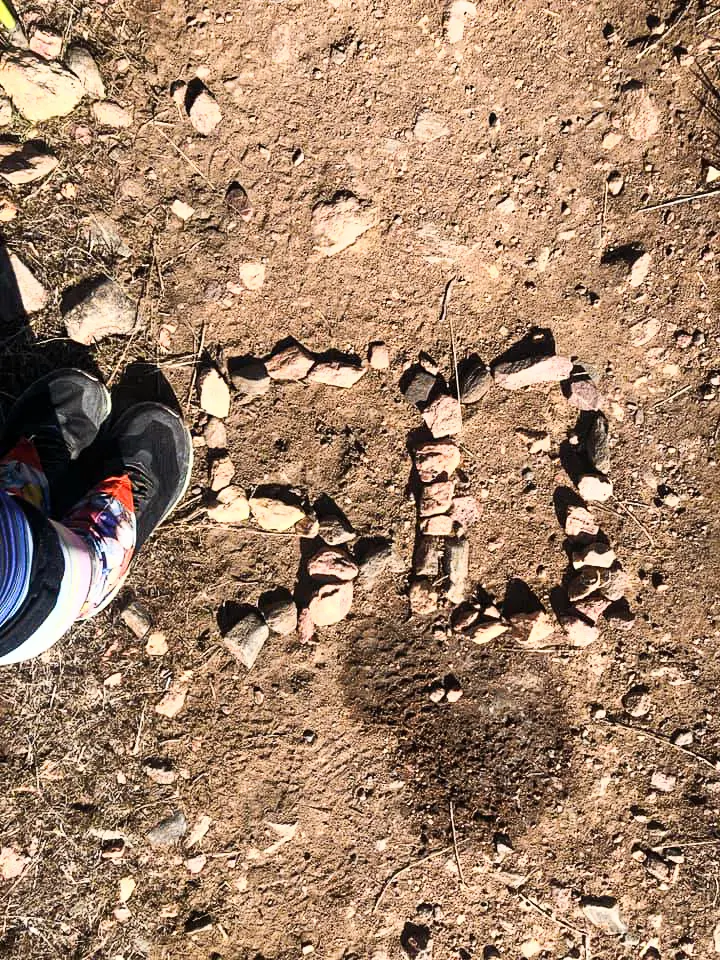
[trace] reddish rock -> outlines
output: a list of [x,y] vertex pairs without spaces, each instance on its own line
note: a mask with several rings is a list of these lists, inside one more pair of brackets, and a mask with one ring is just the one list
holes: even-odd
[[314,624],[319,627],[336,624],[345,618],[350,611],[353,599],[353,584],[349,582],[323,584],[314,594],[308,606],[310,616]]
[[439,481],[423,486],[419,506],[419,513],[421,517],[428,517],[445,513],[451,508],[455,486],[454,480]]
[[423,418],[434,438],[443,438],[460,433],[462,429],[462,416],[460,404],[456,398],[446,395],[441,395],[431,402],[425,409],[423,413]]
[[316,578],[326,578],[331,581],[350,581],[356,578],[358,574],[358,567],[344,551],[328,547],[320,549],[310,560],[307,568],[310,576]]
[[573,367],[572,361],[566,357],[554,355],[547,357],[530,357],[514,361],[507,361],[496,364],[492,371],[495,382],[500,386],[509,390],[516,390],[525,387],[544,383],[557,382],[568,379]]
[[365,375],[368,369],[354,364],[338,361],[318,361],[311,369],[307,376],[308,381],[346,389],[350,388]]
[[420,523],[419,528],[421,533],[429,536],[440,537],[453,536],[456,530],[456,522],[448,515],[442,514],[422,519]]
[[439,569],[439,559],[440,561],[438,542],[436,538],[422,535],[418,535],[415,542],[413,558],[413,570],[417,577],[429,577],[433,579],[437,577]]
[[599,531],[599,526],[590,512],[585,508],[581,506],[571,506],[568,510],[565,522],[565,532],[568,537],[587,543],[593,541]]
[[453,498],[449,516],[465,530],[467,530],[479,521],[481,510],[480,505],[477,499],[471,495],[459,497]]
[[275,351],[265,362],[266,371],[270,378],[279,381],[298,381],[304,379],[314,365],[314,356],[298,342],[293,342]]
[[592,595],[576,603],[575,608],[581,615],[592,623],[595,624],[608,607],[611,602],[602,596],[592,596]]
[[603,397],[594,383],[590,380],[580,380],[571,382],[569,386],[567,399],[570,404],[580,410],[585,411],[596,411],[601,409],[603,405]]
[[315,627],[310,612],[306,607],[299,611],[297,628],[298,636],[301,643],[306,644],[311,642],[315,633]]
[[516,642],[525,649],[538,649],[548,645],[556,630],[556,623],[546,611],[539,610],[531,612],[515,614],[510,620],[511,629]]
[[460,452],[457,446],[450,441],[439,441],[424,444],[417,448],[413,454],[416,469],[421,481],[425,483],[429,483],[444,475],[450,477],[459,465],[461,460]]

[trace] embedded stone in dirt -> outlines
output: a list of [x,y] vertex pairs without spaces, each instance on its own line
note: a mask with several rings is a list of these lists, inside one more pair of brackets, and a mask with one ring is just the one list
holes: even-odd
[[146,834],[148,840],[153,847],[163,847],[170,846],[180,840],[184,836],[187,831],[187,821],[185,816],[182,811],[176,810],[173,814],[167,817],[162,820]]
[[629,578],[627,573],[618,565],[615,569],[605,572],[600,588],[602,595],[613,602],[617,601],[623,598],[629,589]]
[[573,505],[569,507],[566,517],[564,528],[567,536],[582,542],[590,542],[594,540],[599,532],[599,526],[590,512],[584,507],[577,505]]
[[569,358],[557,355],[545,357],[530,357],[509,361],[503,361],[493,366],[492,371],[493,378],[498,385],[509,390],[516,390],[525,387],[545,383],[557,382],[568,379],[574,365]]
[[63,39],[61,35],[55,31],[38,28],[33,31],[29,40],[28,49],[44,59],[49,60],[54,60],[60,58],[62,51]]
[[211,135],[222,119],[222,113],[219,105],[206,86],[200,85],[202,87],[189,105],[188,114],[193,127],[199,133],[204,136]]
[[402,391],[405,398],[409,403],[421,409],[427,402],[438,381],[437,376],[433,373],[420,366],[416,366],[408,372],[407,379],[403,377],[403,384]]
[[290,596],[263,602],[261,600],[260,609],[271,632],[285,636],[296,631],[298,623],[298,608]]
[[97,101],[92,104],[92,112],[95,119],[101,125],[117,129],[129,128],[133,123],[133,118],[130,112],[118,104],[111,101]]
[[16,254],[5,251],[7,262],[0,271],[0,293],[3,299],[3,314],[6,318],[27,315],[37,312],[47,306],[49,299],[48,291]]
[[409,597],[410,607],[413,614],[419,616],[429,616],[437,610],[439,594],[433,583],[429,578],[419,577],[411,582],[409,589]]
[[323,541],[332,546],[338,546],[351,541],[357,536],[347,520],[343,517],[335,514],[319,516],[319,525],[318,534]]
[[595,411],[600,409],[603,404],[603,399],[602,395],[595,384],[589,379],[570,381],[568,388],[567,395],[568,402],[577,409],[584,411]]
[[622,698],[622,706],[628,714],[635,718],[642,718],[649,714],[651,707],[651,698],[649,688],[642,684],[635,684],[626,691]]
[[453,480],[437,481],[422,487],[419,505],[419,516],[427,517],[448,512],[452,506],[455,484]]
[[372,587],[375,582],[385,571],[392,560],[392,548],[390,543],[382,537],[370,543],[359,544],[356,553],[359,563],[359,573],[358,582],[368,589]]
[[644,86],[637,81],[630,81],[623,90],[618,104],[623,127],[628,136],[635,141],[646,142],[658,133],[660,125],[660,113],[652,97]]
[[627,927],[621,918],[617,901],[609,896],[594,897],[590,896],[584,896],[581,902],[582,909],[589,922],[607,934],[621,936],[627,932]]
[[243,490],[239,486],[226,486],[218,492],[216,505],[209,507],[207,511],[208,518],[215,522],[229,524],[244,522],[249,518],[250,512],[249,503]]
[[544,647],[556,632],[556,624],[548,613],[542,609],[537,611],[516,613],[510,618],[510,625],[513,637],[520,647],[531,650]]
[[590,595],[589,597],[576,603],[575,608],[579,614],[584,617],[592,623],[596,624],[600,617],[605,611],[610,604],[610,601],[603,597]]
[[448,515],[445,514],[428,517],[421,520],[419,526],[420,533],[430,536],[441,537],[453,536],[456,532],[457,527],[455,521]]
[[579,615],[567,614],[562,614],[559,619],[561,625],[567,636],[569,643],[574,647],[582,648],[596,641],[599,637],[599,629],[593,624],[587,621]]
[[207,367],[198,375],[198,387],[199,401],[201,409],[213,417],[223,420],[229,415],[230,407],[230,392],[227,384],[218,370],[213,367]]
[[619,171],[615,170],[610,173],[607,178],[607,184],[609,193],[613,196],[617,196],[622,192],[624,185],[624,178]]
[[216,458],[210,462],[210,489],[217,494],[229,486],[235,474],[235,466],[228,455]]
[[360,237],[375,225],[376,219],[372,208],[362,206],[357,198],[351,193],[341,192],[336,194],[331,201],[318,203],[312,211],[311,222],[312,234],[315,240],[315,248],[322,256],[331,257],[353,245]]
[[256,492],[250,499],[250,508],[253,516],[259,526],[266,530],[278,532],[286,532],[306,516],[296,497],[289,491],[279,488],[273,492],[261,493]]
[[460,449],[451,441],[426,442],[415,449],[413,456],[416,470],[420,479],[424,483],[429,483],[443,475],[450,477],[459,465],[461,460]]
[[418,114],[413,129],[413,135],[416,140],[421,143],[429,143],[448,136],[450,131],[443,119],[437,114],[429,110],[423,110]]
[[309,514],[300,519],[295,525],[293,529],[299,537],[307,539],[314,539],[318,536],[319,530],[319,522],[316,516]]
[[181,221],[186,222],[190,220],[196,211],[192,206],[177,198],[172,203],[170,207],[171,212]]
[[311,642],[315,633],[315,627],[307,607],[300,610],[298,617],[298,625],[297,630],[300,643],[306,644]]
[[261,360],[235,361],[231,360],[229,364],[232,383],[240,396],[240,400],[242,404],[248,403],[257,397],[265,395],[270,387],[270,378],[265,364]]
[[248,610],[226,634],[223,638],[223,643],[227,650],[234,658],[248,669],[252,668],[261,650],[269,636],[269,629],[259,612]]
[[66,116],[74,110],[84,95],[84,89],[79,79],[71,72],[59,64],[47,61],[29,51],[14,51],[3,54],[0,58],[0,85],[12,101],[14,106],[23,117],[32,122],[40,122],[56,117]]
[[17,215],[17,207],[13,202],[6,198],[0,198],[0,223],[4,223],[12,221]]
[[423,413],[423,418],[433,437],[438,439],[454,435],[462,431],[462,416],[460,404],[456,398],[446,395],[441,395],[431,402],[425,409]]
[[591,474],[585,474],[581,476],[578,482],[578,491],[583,499],[590,502],[604,502],[611,498],[613,494],[613,485],[610,479],[602,474],[596,473]]
[[480,506],[477,499],[471,495],[456,497],[453,499],[449,515],[462,529],[466,531],[476,523],[477,523],[480,517]]
[[490,642],[506,633],[510,628],[509,624],[497,619],[488,619],[479,621],[471,625],[466,631],[469,638],[477,645],[483,645]]
[[92,99],[103,100],[106,95],[105,85],[96,62],[89,51],[82,44],[70,44],[65,56],[65,64],[79,79],[87,96]]
[[64,313],[64,321],[68,336],[73,340],[85,345],[89,345],[111,335],[131,334],[135,326],[137,307],[116,281],[105,278],[90,284],[83,284],[64,294],[64,301],[74,303]]
[[469,404],[477,403],[485,396],[492,385],[492,376],[488,367],[479,356],[473,355],[460,364],[459,377],[460,399],[462,403]]
[[24,185],[45,177],[57,167],[59,161],[44,143],[37,141],[27,141],[23,145],[13,142],[0,142],[0,175],[9,183],[16,186]]
[[145,644],[145,652],[148,656],[157,657],[162,657],[167,653],[169,648],[165,634],[160,631],[154,631],[148,635]]
[[368,352],[368,363],[371,368],[377,370],[387,370],[390,365],[390,355],[388,346],[383,342],[377,342],[370,345]]
[[453,604],[459,604],[463,602],[466,596],[469,565],[469,545],[466,537],[459,537],[446,540],[443,561],[444,574],[448,577],[450,585],[446,592],[449,602]]
[[609,568],[615,563],[616,559],[615,551],[607,544],[599,542],[594,542],[585,546],[581,549],[573,552],[572,559],[573,566],[577,569],[588,566],[602,568],[602,567]]
[[413,572],[418,577],[426,577],[432,580],[436,579],[438,574],[440,558],[439,547],[439,542],[436,538],[423,535],[417,535],[415,542],[413,556]]
[[570,600],[573,602],[584,599],[589,596],[605,582],[609,579],[609,571],[589,567],[585,567],[580,570],[578,574],[570,580],[567,587]]
[[93,252],[98,249],[102,252],[124,258],[131,256],[131,251],[125,242],[118,225],[112,218],[100,212],[95,212],[83,219],[80,224],[82,237],[86,241]]
[[315,363],[315,358],[308,350],[295,340],[285,345],[276,349],[265,362],[266,368],[269,378],[280,381],[299,381],[305,378]]
[[318,360],[307,375],[307,381],[342,388],[350,388],[366,374],[367,368],[349,362],[339,361],[322,361]]
[[334,548],[322,548],[309,560],[307,569],[310,576],[314,578],[326,578],[331,581],[349,581],[355,579],[358,575],[358,567],[344,551]]
[[427,926],[406,921],[400,937],[400,944],[405,955],[411,960],[432,960],[433,942],[430,930]]
[[639,287],[645,280],[649,273],[652,259],[650,254],[646,252],[642,254],[634,260],[631,266],[628,281],[629,286],[634,287]]
[[312,622],[319,627],[333,625],[344,619],[350,611],[353,599],[353,586],[351,581],[324,584],[314,593],[309,603],[308,608]]
[[657,770],[652,774],[650,784],[652,789],[665,793],[669,793],[673,791],[677,784],[677,779],[674,775],[665,773]]
[[246,191],[238,182],[233,181],[228,187],[225,197],[225,203],[229,210],[241,218],[243,221],[248,222],[252,219],[254,212],[253,208]]
[[264,284],[266,272],[266,267],[262,262],[256,261],[250,261],[240,264],[238,270],[240,281],[247,290],[254,291],[261,289]]
[[584,446],[586,454],[590,462],[599,473],[607,474],[611,467],[609,451],[608,435],[609,431],[608,422],[605,416],[598,412],[592,422],[584,440]]
[[225,450],[227,447],[227,433],[225,425],[221,419],[214,417],[210,417],[204,429],[204,436],[207,446],[211,450]]
[[475,19],[477,15],[477,8],[475,3],[470,0],[452,0],[446,13],[444,20],[444,26],[445,38],[449,44],[456,44],[462,41],[467,21],[471,21]]
[[120,613],[120,618],[137,638],[141,639],[148,633],[152,626],[152,620],[149,613],[141,603],[134,601],[127,605]]

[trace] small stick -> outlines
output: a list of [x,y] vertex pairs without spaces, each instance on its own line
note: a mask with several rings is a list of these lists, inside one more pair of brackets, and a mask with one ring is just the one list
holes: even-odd
[[583,946],[587,959],[590,956],[588,947],[589,933],[575,926],[555,915],[550,911],[545,909],[533,899],[518,891],[517,895],[523,902],[537,911],[546,918],[556,923],[562,927],[575,934],[581,936],[583,942]]
[[623,510],[624,514],[628,517],[638,526],[648,539],[650,547],[654,547],[654,541],[652,536],[646,525],[641,522],[625,505],[623,502],[616,498],[614,498],[614,502]]
[[666,209],[674,206],[709,197],[715,197],[720,196],[720,188],[713,190],[701,191],[688,195],[682,195],[668,200],[638,208],[635,212],[641,213]]
[[458,404],[459,404],[461,425],[462,425],[462,408],[460,394],[456,345],[454,326],[452,318],[448,313],[448,306],[452,288],[456,280],[455,275],[448,280],[446,285],[441,303],[440,318],[439,318],[441,326],[448,318],[451,337],[451,345]]
[[640,736],[645,736],[656,741],[670,746],[679,752],[708,767],[716,776],[720,776],[720,770],[716,767],[715,763],[702,755],[679,744],[673,742],[671,738],[663,735],[647,728],[636,727],[617,718],[606,717],[597,719],[598,722],[611,726],[624,728]]
[[[449,844],[441,848],[439,848],[416,860],[410,862],[392,872],[383,884],[375,899],[371,913],[375,913],[383,897],[393,882],[410,870],[419,865],[429,861],[454,849],[454,844]],[[469,838],[458,842],[458,847],[465,843],[469,842]]]
[[637,57],[637,62],[641,59],[650,51],[667,38],[671,33],[682,21],[691,8],[691,0],[688,1],[682,10],[674,20],[665,31],[665,32],[659,35],[642,50]]
[[138,756],[140,752],[140,747],[145,714],[146,704],[143,703],[139,719],[137,731],[132,751],[132,756]]
[[454,814],[454,805],[452,799],[449,804],[450,818],[454,853],[460,879],[463,886],[467,886],[462,867],[459,855]]
[[717,8],[699,18],[696,22],[696,26],[700,26],[720,13],[720,8]]
[[197,377],[197,367],[204,351],[205,335],[205,321],[202,322],[201,333],[199,347],[197,351],[190,385],[186,401],[186,414],[188,413]]
[[604,185],[603,205],[600,226],[600,246],[602,247],[604,236],[604,232],[607,213],[608,195],[609,189],[607,180],[606,178]]
[[154,124],[157,130],[170,145],[175,149],[182,159],[184,159],[195,172],[203,178],[215,192],[217,188],[215,185],[192,160],[192,159],[187,156],[164,131],[161,127],[156,124]]
[[692,390],[692,384],[689,384],[677,390],[667,397],[657,402],[653,405],[653,409],[657,409],[666,404],[684,395]]

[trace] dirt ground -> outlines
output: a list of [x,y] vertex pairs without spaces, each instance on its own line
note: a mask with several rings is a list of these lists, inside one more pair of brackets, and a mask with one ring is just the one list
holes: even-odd
[[[358,590],[351,617],[310,644],[273,636],[249,673],[222,646],[216,615],[226,601],[254,602],[270,585],[294,586],[299,557],[296,540],[210,524],[202,509],[208,458],[198,439],[193,487],[185,505],[140,554],[126,592],[145,603],[170,646],[165,657],[149,657],[112,608],[36,661],[0,674],[0,845],[26,858],[20,875],[0,882],[0,955],[15,958],[195,959],[398,958],[406,922],[428,927],[436,958],[708,958],[720,952],[720,764],[717,441],[720,412],[712,379],[719,361],[717,201],[712,198],[641,213],[641,207],[707,189],[703,164],[716,158],[717,143],[698,68],[714,76],[720,26],[712,7],[533,0],[479,3],[459,42],[448,43],[440,3],[363,0],[260,2],[198,8],[165,0],[143,9],[113,1],[89,6],[37,5],[40,19],[96,50],[111,97],[134,113],[131,128],[109,132],[94,125],[87,106],[41,128],[62,164],[41,187],[15,190],[20,215],[3,231],[55,298],[30,330],[10,328],[1,345],[5,402],[37,374],[69,361],[97,367],[115,387],[136,361],[160,364],[200,438],[203,418],[191,387],[195,361],[265,353],[288,334],[315,350],[365,351],[377,339],[391,346],[391,370],[370,372],[349,392],[291,383],[230,412],[229,449],[241,485],[280,481],[335,498],[361,535],[391,538],[393,562],[371,589]],[[424,350],[451,372],[450,323],[440,321],[441,294],[455,276],[449,308],[459,353],[493,358],[536,325],[551,330],[560,351],[590,364],[608,401],[615,494],[601,521],[631,578],[632,629],[607,628],[589,648],[530,654],[501,639],[482,648],[447,630],[447,615],[410,619],[406,594],[415,524],[406,441],[420,419],[397,388],[403,365]],[[511,393],[495,390],[464,414],[464,471],[485,512],[470,536],[472,579],[502,600],[509,578],[523,578],[545,601],[567,565],[552,495],[567,480],[557,454],[575,420],[558,387]],[[67,341],[57,305],[66,285],[99,271],[117,278],[141,303],[138,331],[85,350]],[[350,191],[370,210],[375,224],[353,246],[330,258],[314,251],[310,213],[340,191]],[[198,135],[170,95],[170,84],[199,74],[218,100],[224,119],[208,138]],[[195,845],[153,849],[145,833],[176,809],[211,826]],[[82,219],[98,212],[114,219],[130,255],[90,248]],[[615,897],[627,932],[613,937],[589,923],[582,897]],[[228,212],[223,197],[232,180],[244,185],[255,212],[248,223]],[[649,688],[650,712],[639,720],[622,711],[622,696],[638,682]],[[154,710],[172,682],[188,689],[185,706],[173,720]],[[670,852],[679,865],[661,882],[636,851]],[[464,694],[453,704],[430,701],[429,686],[450,673]],[[629,284],[626,245],[651,255],[646,280]],[[446,131],[430,143],[412,132],[423,110],[437,115]],[[267,267],[261,290],[242,290],[239,267],[250,260]],[[530,456],[517,428],[548,431],[551,451]],[[187,223],[169,212],[176,198],[195,208]],[[613,170],[625,180],[617,197],[605,187]],[[679,730],[693,733],[685,749],[670,742]],[[137,884],[121,904],[121,879]],[[16,118],[14,132],[29,137],[29,125]]]

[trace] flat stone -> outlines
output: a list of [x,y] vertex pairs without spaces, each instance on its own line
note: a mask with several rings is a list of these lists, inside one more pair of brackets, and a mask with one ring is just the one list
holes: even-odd
[[150,631],[153,625],[151,616],[145,607],[139,601],[133,601],[124,608],[120,614],[120,618],[125,625],[129,628],[136,638],[141,639]]
[[96,62],[90,52],[82,44],[73,43],[68,48],[65,57],[65,64],[72,73],[79,79],[85,93],[90,98],[96,100],[104,100],[106,95],[105,85]]
[[210,417],[204,429],[204,436],[207,447],[211,450],[225,450],[227,447],[227,432],[223,420],[215,417]]
[[49,295],[46,289],[25,264],[16,254],[6,250],[7,261],[6,268],[0,276],[0,292],[3,296],[3,306],[2,313],[7,320],[12,312],[18,315],[29,315],[45,308],[49,301]]
[[264,618],[271,632],[285,636],[295,632],[298,625],[298,612],[297,607],[291,597],[269,601],[265,603],[261,602],[260,608]]
[[619,99],[618,105],[620,117],[624,131],[634,141],[645,142],[652,138],[658,133],[660,126],[660,112],[653,98],[648,92],[644,85],[636,81],[631,81],[624,88]]
[[430,143],[448,136],[450,132],[449,128],[442,117],[430,110],[422,110],[417,116],[413,129],[413,135],[416,140],[421,143]]
[[219,491],[217,495],[217,503],[207,509],[207,514],[209,519],[215,522],[227,524],[241,523],[248,520],[250,513],[249,503],[244,491],[238,486],[229,485]]
[[259,612],[247,611],[242,617],[228,632],[223,639],[223,643],[230,654],[248,669],[252,668],[261,650],[269,636],[269,629]]
[[505,389],[516,390],[528,386],[546,383],[557,382],[568,379],[572,371],[573,363],[569,358],[556,355],[546,357],[530,357],[517,360],[500,362],[493,367],[492,374],[496,383]]
[[677,779],[674,775],[665,773],[661,771],[656,771],[652,774],[650,784],[652,789],[665,793],[671,793],[676,787],[677,783]]
[[371,368],[377,370],[387,370],[390,366],[390,354],[388,346],[383,342],[377,342],[370,345],[368,352],[368,363]]
[[197,132],[204,136],[208,136],[212,134],[222,119],[222,112],[217,102],[208,89],[204,87],[194,98],[188,110],[188,114],[192,125]]
[[263,287],[266,273],[266,266],[262,262],[256,261],[249,261],[240,264],[238,268],[238,275],[243,286],[249,291],[258,291]]
[[300,381],[306,377],[315,362],[313,355],[300,344],[295,341],[273,352],[273,353],[265,362],[267,373],[270,378],[279,381]]
[[201,409],[213,417],[223,420],[229,415],[230,407],[230,393],[228,385],[218,370],[213,367],[208,367],[201,371],[198,377],[198,387],[199,401]]
[[428,616],[434,613],[437,609],[439,596],[436,588],[429,578],[420,577],[412,581],[409,588],[409,600],[412,613],[417,616]]
[[124,129],[133,125],[133,116],[129,111],[118,104],[111,101],[104,100],[94,102],[91,109],[96,122],[103,126],[109,127],[115,129]]
[[451,441],[428,442],[416,448],[413,454],[414,464],[420,480],[424,483],[429,483],[443,476],[450,477],[459,465],[461,461],[460,449]]
[[329,545],[334,546],[338,546],[350,542],[356,538],[355,532],[349,523],[344,517],[333,514],[320,516],[318,519],[319,523],[318,534],[323,541]]
[[510,630],[509,624],[496,619],[489,620],[481,620],[470,626],[466,633],[473,642],[478,645],[483,645],[490,642],[506,633]]
[[645,252],[635,259],[631,265],[628,280],[629,286],[635,288],[641,286],[648,276],[651,266],[652,258],[650,253]]
[[287,532],[306,516],[305,512],[290,493],[286,495],[253,495],[250,499],[250,507],[252,514],[259,526],[266,530],[278,532]]
[[602,595],[612,602],[618,601],[624,597],[629,589],[630,583],[628,574],[618,566],[605,572],[600,585],[600,591]]
[[307,375],[307,380],[311,382],[348,389],[358,382],[367,372],[367,368],[347,362],[337,361],[317,361]]
[[596,897],[584,896],[581,902],[582,910],[589,922],[607,934],[621,936],[627,932],[627,927],[620,916],[618,903],[614,898],[607,896]]
[[460,398],[462,403],[469,404],[477,403],[487,394],[493,383],[492,373],[480,357],[475,356],[467,359],[461,366],[459,372],[459,378]]
[[309,610],[304,608],[299,611],[298,620],[298,626],[297,630],[300,643],[307,644],[311,642],[315,633],[315,625],[312,620]]
[[548,645],[548,641],[556,634],[556,623],[545,610],[517,613],[510,618],[510,622],[513,638],[521,647],[532,650],[542,648]]
[[604,597],[590,595],[590,596],[576,603],[575,608],[580,615],[584,617],[592,623],[596,624],[600,617],[605,611],[611,602]]
[[437,375],[420,366],[415,366],[412,371],[409,380],[403,382],[403,394],[407,402],[421,409],[427,402],[438,382]]
[[153,847],[166,847],[172,845],[181,839],[187,831],[188,826],[186,818],[182,811],[176,810],[173,814],[167,817],[162,820],[146,834],[148,840]]
[[441,395],[427,405],[423,413],[423,418],[433,437],[439,439],[460,433],[462,429],[462,417],[461,406],[456,398],[446,395]]
[[169,648],[165,634],[160,631],[153,631],[147,636],[144,648],[146,655],[153,657],[162,657],[167,653]]
[[383,540],[375,543],[368,549],[364,551],[359,562],[359,573],[358,582],[367,588],[371,587],[386,570],[392,561],[392,548],[389,542]]
[[614,550],[607,544],[599,542],[594,542],[584,546],[580,549],[573,552],[572,558],[572,562],[575,569],[579,569],[585,566],[610,568],[616,562],[616,555]]
[[578,482],[578,490],[582,498],[589,502],[605,502],[611,498],[613,494],[613,485],[609,478],[599,473],[585,474],[581,476]]
[[132,252],[126,243],[120,231],[119,225],[110,217],[101,212],[97,211],[82,219],[80,224],[82,237],[88,244],[92,252],[97,250],[103,253],[124,258],[129,257]]
[[50,62],[29,51],[13,51],[4,53],[0,58],[0,85],[12,101],[15,108],[26,119],[34,123],[40,122],[56,117],[66,116],[74,110],[84,95],[84,89],[79,79],[70,71],[58,63]]
[[63,41],[63,37],[55,31],[38,28],[33,31],[29,39],[28,50],[47,60],[55,60],[60,58],[62,51]]
[[43,178],[50,174],[57,166],[59,161],[46,145],[35,141],[30,141],[20,144],[14,142],[0,142],[0,176],[14,186],[21,186]]
[[434,579],[438,576],[440,559],[439,542],[437,538],[421,535],[417,535],[415,542],[413,556],[413,573],[418,577],[423,577]]
[[210,489],[217,494],[227,488],[231,483],[235,474],[235,467],[229,456],[222,456],[211,461],[210,466]]
[[578,648],[582,648],[596,641],[599,637],[599,629],[578,615],[568,614],[562,614],[559,619],[561,625],[567,636],[570,645]]
[[452,506],[455,484],[453,480],[436,481],[422,487],[418,508],[420,517],[428,517],[448,512]]
[[316,250],[321,256],[331,257],[354,245],[360,237],[375,225],[376,216],[371,207],[362,205],[357,197],[347,192],[338,192],[330,202],[320,202],[314,207],[311,217],[311,228]]
[[567,536],[580,542],[590,543],[594,541],[599,531],[599,526],[592,515],[586,508],[577,505],[573,505],[569,507],[566,517],[564,530]]
[[577,575],[572,578],[568,585],[568,594],[571,601],[575,602],[586,598],[601,586],[609,577],[609,571],[601,570],[596,568],[586,567],[580,570]]
[[271,380],[265,364],[260,360],[248,360],[238,364],[230,363],[231,377],[232,382],[239,395],[241,403],[247,403],[258,397],[265,395],[270,387]]
[[477,5],[471,0],[452,0],[444,19],[444,33],[446,41],[450,44],[457,44],[463,40],[466,23],[474,20],[477,16]]
[[324,584],[315,591],[308,605],[309,612],[313,623],[319,627],[333,625],[343,620],[351,610],[353,598],[353,586],[351,581]]
[[118,283],[110,279],[103,279],[88,287],[83,284],[83,291],[78,302],[66,311],[63,318],[68,336],[73,340],[85,345],[89,345],[111,335],[131,334],[135,326],[137,306],[127,295]]
[[420,533],[431,536],[442,537],[452,536],[456,531],[456,523],[449,515],[438,515],[422,519],[419,524]]
[[314,578],[326,578],[330,581],[351,581],[358,576],[358,567],[345,552],[339,549],[330,547],[325,547],[320,550],[309,560],[307,568],[310,576]]
[[650,711],[652,703],[649,688],[643,684],[635,684],[628,689],[622,698],[622,705],[625,711],[631,716],[635,718],[642,718],[648,715]]
[[590,378],[585,380],[574,380],[569,383],[567,401],[574,407],[583,411],[597,411],[603,406],[603,396]]
[[469,568],[469,543],[465,537],[459,537],[446,540],[444,549],[443,562],[444,573],[448,578],[450,585],[446,592],[449,603],[458,604],[464,601],[467,591],[467,584]]
[[481,512],[480,505],[476,497],[469,495],[465,496],[454,497],[448,514],[465,532],[479,521]]
[[588,459],[596,471],[602,474],[607,474],[611,466],[608,441],[609,427],[606,417],[601,413],[596,413],[584,439],[584,448]]

